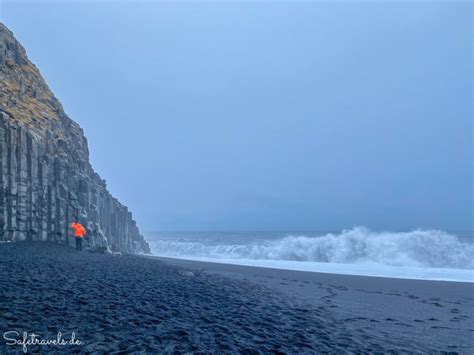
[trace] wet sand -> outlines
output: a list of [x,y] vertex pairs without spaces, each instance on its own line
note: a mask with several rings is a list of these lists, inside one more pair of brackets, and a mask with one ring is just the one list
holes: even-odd
[[[0,329],[3,335],[9,331],[36,333],[43,339],[55,339],[59,330],[68,341],[73,331],[80,345],[30,345],[28,351],[92,352],[187,353],[317,353],[378,352],[382,353],[451,351],[468,354],[473,352],[473,290],[473,284],[389,279],[300,272],[127,255],[94,254],[87,251],[79,252],[57,243],[0,243]],[[21,351],[21,345],[9,346],[3,336],[0,342],[0,353]]]
[[291,304],[301,307],[329,310],[337,322],[342,322],[346,328],[363,329],[374,335],[386,337],[401,344],[410,342],[423,352],[438,351],[450,351],[470,354],[474,354],[474,283],[419,280],[344,275],[297,271],[185,260],[159,257],[169,264],[209,273],[217,274],[265,286],[278,292],[286,294]]

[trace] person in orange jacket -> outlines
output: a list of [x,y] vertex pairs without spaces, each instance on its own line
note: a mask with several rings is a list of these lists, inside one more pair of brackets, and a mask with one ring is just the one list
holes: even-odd
[[82,224],[76,221],[74,221],[71,225],[74,231],[74,233],[76,244],[76,250],[81,251],[82,251],[82,240],[86,234],[86,231]]

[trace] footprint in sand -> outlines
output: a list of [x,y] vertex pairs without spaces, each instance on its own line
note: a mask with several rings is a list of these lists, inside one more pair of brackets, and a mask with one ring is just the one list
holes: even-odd
[[358,288],[356,289],[355,290],[366,293],[371,294],[382,294],[382,292],[380,291],[370,291]]
[[394,324],[408,327],[412,327],[414,326],[409,324],[398,322]]

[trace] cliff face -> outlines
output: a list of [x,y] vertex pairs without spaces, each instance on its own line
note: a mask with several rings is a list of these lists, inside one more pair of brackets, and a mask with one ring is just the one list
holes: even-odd
[[5,26],[0,24],[0,241],[39,240],[62,241],[68,243],[73,239],[70,223],[77,216],[80,222],[86,226],[93,246],[107,246],[114,251],[149,253],[149,247],[140,232],[128,209],[108,192],[105,181],[94,171],[90,163],[87,141],[80,126],[66,115],[60,103],[55,97],[41,76],[38,70],[29,60],[24,49]]

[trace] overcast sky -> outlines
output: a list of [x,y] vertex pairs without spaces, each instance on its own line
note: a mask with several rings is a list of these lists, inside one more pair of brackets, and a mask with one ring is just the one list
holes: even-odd
[[473,209],[473,183],[472,2],[440,1],[342,2],[307,1],[217,2],[36,1],[0,0],[1,19],[17,36],[70,116],[83,127],[89,140],[92,164],[106,181],[112,193],[131,209],[142,230],[329,230],[362,225],[375,229],[405,230],[419,227],[472,231]]

